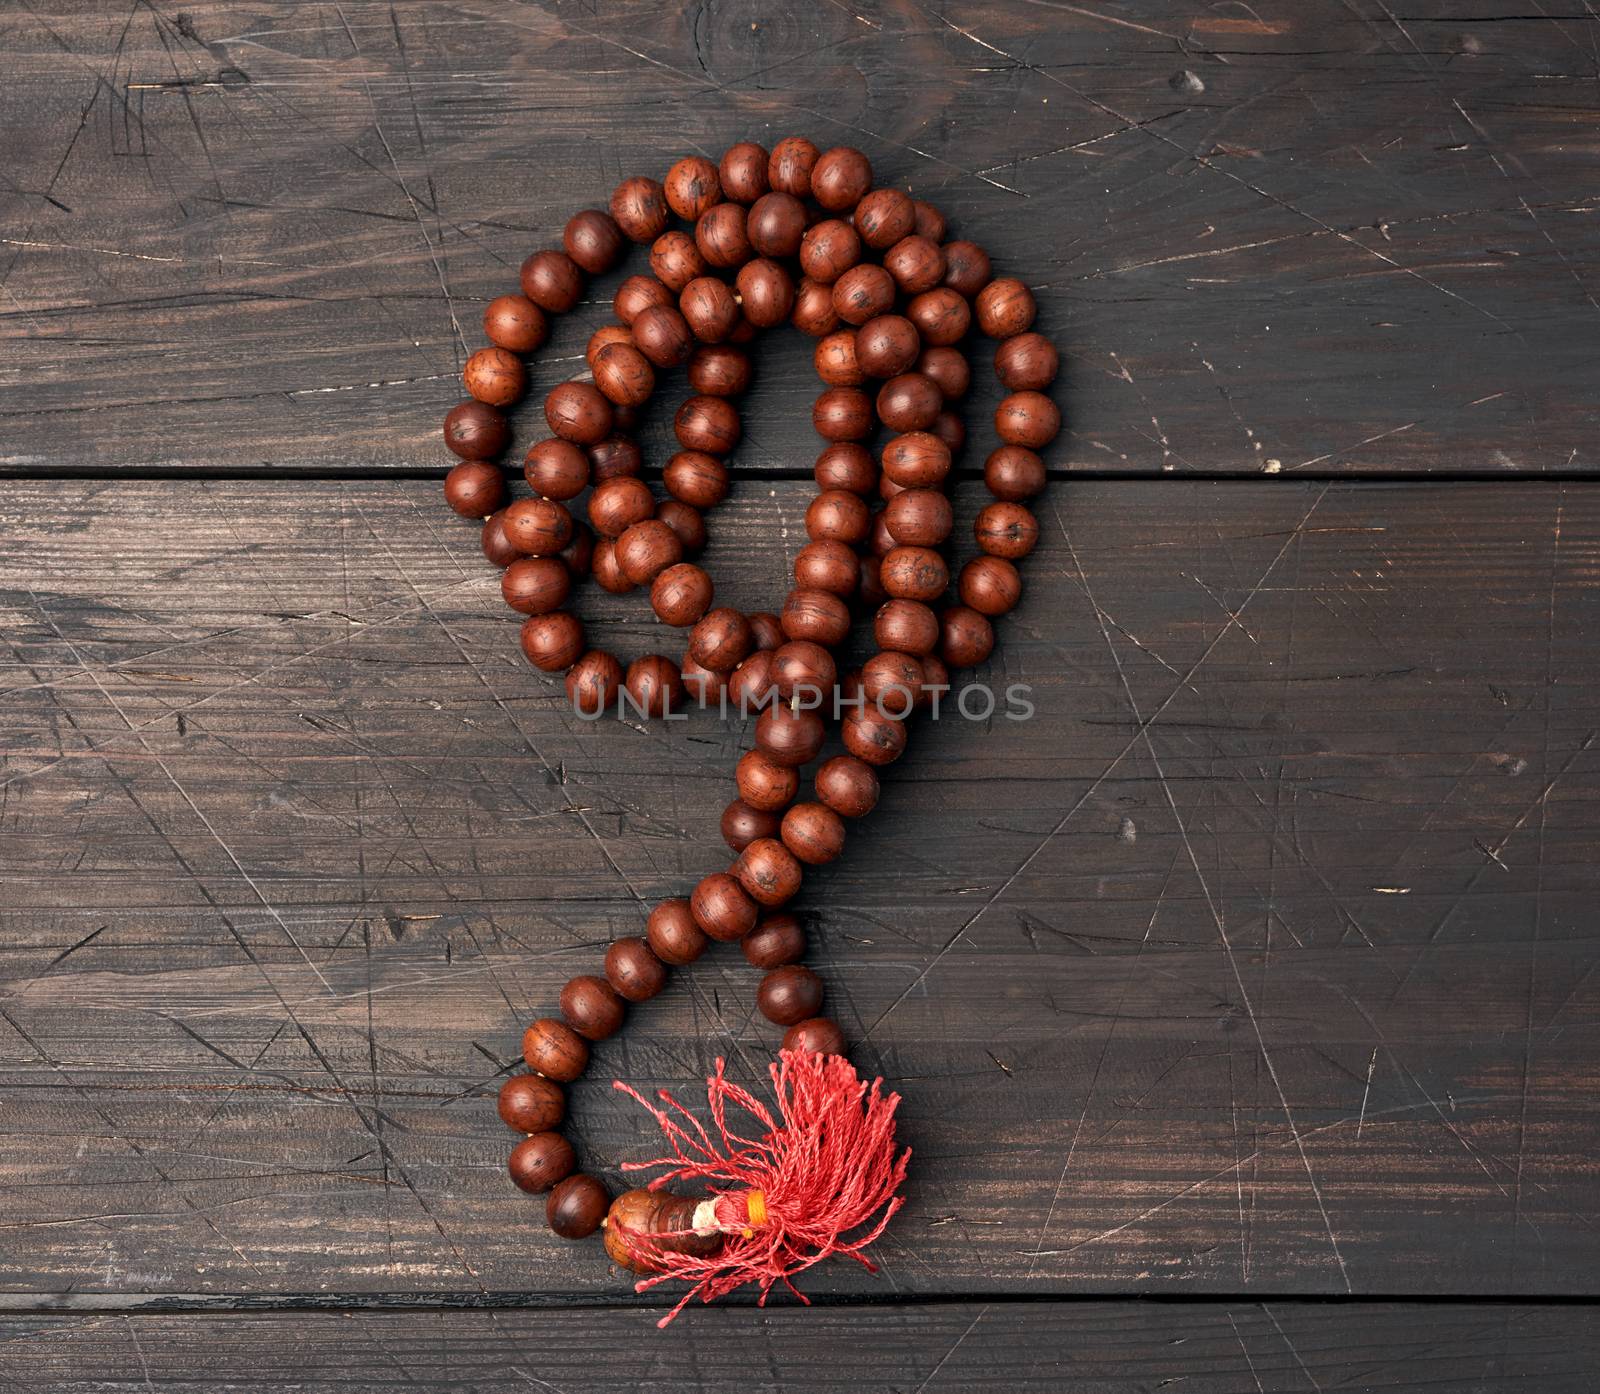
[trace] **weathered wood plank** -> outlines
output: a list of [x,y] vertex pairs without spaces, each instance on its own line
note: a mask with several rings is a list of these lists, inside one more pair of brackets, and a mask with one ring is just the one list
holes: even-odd
[[[882,1249],[885,1278],[819,1272],[815,1290],[973,1294],[1185,1285],[1225,1292],[1593,1292],[1600,997],[1594,917],[1600,754],[1595,744],[1600,493],[1576,485],[1377,485],[1086,482],[1058,491],[991,679],[1031,684],[1034,720],[930,725],[889,779],[881,810],[804,895],[833,1002],[864,1063],[899,1086],[916,1163],[911,1205]],[[715,823],[744,734],[706,715],[651,731],[578,723],[525,663],[470,528],[449,521],[426,483],[15,483],[0,501],[0,634],[0,1189],[0,1286],[15,1292],[617,1291],[596,1251],[557,1244],[501,1172],[506,1141],[488,1098],[521,1028],[649,902],[721,863]],[[716,1053],[756,1071],[774,1036],[750,1006],[755,974],[724,951],[642,1011],[576,1093],[577,1137],[589,1163],[609,1170],[650,1145],[640,1112],[603,1086],[613,1073],[686,1091]],[[747,486],[719,519],[711,566],[732,602],[754,608],[781,590],[804,486]],[[661,645],[635,597],[584,606],[628,654]]]
[[648,1388],[654,1391],[927,1391],[1047,1389],[1065,1394],[1179,1387],[1200,1394],[1257,1394],[1261,1391],[1470,1389],[1479,1394],[1573,1394],[1591,1389],[1600,1323],[1592,1309],[1522,1305],[1424,1307],[1383,1304],[1046,1302],[994,1303],[691,1311],[663,1333],[653,1329],[652,1314],[634,1310],[161,1314],[0,1317],[0,1377],[29,1389],[105,1391],[203,1387],[304,1393],[405,1388],[468,1390],[530,1387],[580,1394]]
[[[1071,351],[1061,466],[1159,471],[1580,471],[1595,466],[1591,369],[1596,356],[1593,17],[1504,4],[1262,3],[1234,15],[1200,3],[1067,7],[1003,0],[970,15],[911,0],[865,5],[726,4],[492,5],[435,0],[314,7],[221,0],[116,11],[88,0],[48,0],[0,15],[7,62],[0,113],[10,137],[0,215],[3,469],[432,467],[442,459],[435,431],[485,300],[513,285],[519,260],[628,172],[659,171],[680,153],[796,131],[864,146],[885,178],[908,183],[1040,288],[1045,320]],[[794,336],[768,356],[753,420],[804,421],[812,382]],[[741,455],[750,468],[809,465],[809,440],[765,424]],[[583,338],[572,324],[552,353],[570,358]],[[547,359],[542,386],[571,370]]]

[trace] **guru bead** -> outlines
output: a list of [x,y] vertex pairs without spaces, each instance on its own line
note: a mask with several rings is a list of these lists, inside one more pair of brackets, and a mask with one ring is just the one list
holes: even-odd
[[763,1016],[776,1024],[788,1026],[817,1015],[823,1003],[823,982],[817,974],[801,965],[787,965],[768,972],[757,990],[757,1005]]
[[593,1234],[602,1224],[611,1199],[604,1185],[594,1177],[584,1174],[573,1174],[561,1181],[550,1191],[546,1204],[546,1217],[551,1231],[566,1239],[581,1239]]
[[618,1265],[640,1273],[655,1272],[655,1266],[647,1255],[634,1247],[629,1235],[647,1235],[656,1249],[671,1253],[684,1253],[700,1257],[715,1254],[723,1242],[721,1234],[702,1236],[694,1232],[694,1212],[698,1202],[693,1198],[640,1188],[626,1192],[613,1201],[604,1221],[604,1243],[607,1254]]
[[483,324],[486,337],[495,345],[516,354],[533,353],[543,344],[548,334],[548,327],[543,310],[524,295],[508,294],[493,299],[484,311]]
[[525,1031],[522,1043],[523,1056],[530,1069],[549,1079],[569,1084],[581,1075],[588,1064],[589,1048],[585,1041],[564,1022],[553,1018],[541,1018],[532,1023]]
[[649,947],[664,963],[676,966],[686,966],[701,957],[708,946],[709,938],[696,921],[689,901],[685,899],[671,899],[657,904],[648,917],[646,936]]
[[445,444],[450,451],[463,459],[474,460],[492,460],[502,453],[510,440],[510,427],[502,413],[488,404],[470,398],[461,402],[445,416],[443,429]]
[[576,1164],[576,1157],[570,1143],[558,1133],[546,1131],[527,1137],[512,1150],[508,1163],[511,1179],[522,1190],[534,1193],[544,1192],[571,1174]]
[[497,466],[488,462],[468,460],[453,467],[445,477],[444,492],[447,504],[460,516],[471,518],[486,518],[498,508],[505,495],[505,478]]
[[607,950],[604,965],[606,980],[617,994],[627,1001],[638,1003],[651,999],[662,991],[667,981],[665,964],[642,938],[628,937],[614,942]]
[[757,915],[757,905],[737,879],[726,873],[714,873],[703,878],[696,886],[690,898],[690,904],[695,923],[711,938],[724,942],[736,941],[755,926]]
[[463,383],[471,397],[492,406],[503,407],[512,404],[520,398],[526,386],[526,371],[520,359],[513,353],[499,347],[488,347],[474,352],[467,360],[463,370]]
[[518,1074],[508,1078],[500,1088],[497,1104],[499,1115],[508,1127],[525,1134],[532,1134],[551,1130],[559,1126],[565,1115],[565,1096],[559,1085],[540,1075]]
[[606,980],[589,974],[571,978],[562,989],[559,1000],[560,1010],[568,1025],[580,1035],[591,1041],[602,1040],[614,1034],[622,1025],[625,1013],[622,1000]]

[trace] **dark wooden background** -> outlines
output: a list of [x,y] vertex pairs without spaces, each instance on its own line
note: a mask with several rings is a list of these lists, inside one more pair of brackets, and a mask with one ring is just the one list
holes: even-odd
[[[1426,1],[948,4],[113,3],[18,0],[0,18],[0,904],[0,1385],[22,1388],[904,1389],[1589,1389],[1597,1359],[1600,904],[1600,520],[1593,385],[1600,352],[1600,20],[1589,6]],[[819,1269],[815,1307],[693,1309],[666,1334],[592,1246],[562,1245],[506,1178],[492,1096],[524,1022],[648,904],[722,862],[715,824],[745,732],[703,715],[671,728],[589,727],[525,664],[472,530],[441,508],[436,427],[484,304],[573,209],[683,153],[796,132],[857,146],[1032,283],[1069,360],[1044,538],[988,676],[1033,686],[1035,720],[931,727],[887,782],[882,811],[806,894],[821,966],[860,1063],[899,1088],[916,1170],[877,1277]],[[755,1074],[773,1046],[742,960],[718,954],[635,1017],[575,1095],[579,1147],[602,1170],[643,1153],[651,1131],[607,1079],[690,1088],[717,1054]],[[731,602],[761,609],[782,594],[809,486],[806,346],[764,347],[735,501],[717,515],[711,564]],[[584,599],[631,653],[656,643],[636,603]],[[567,376],[598,304],[542,358],[536,384]]]

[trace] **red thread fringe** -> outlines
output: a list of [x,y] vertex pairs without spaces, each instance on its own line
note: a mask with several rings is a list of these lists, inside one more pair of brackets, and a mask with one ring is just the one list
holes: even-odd
[[[761,1284],[761,1305],[779,1280],[806,1303],[791,1277],[830,1256],[847,1255],[875,1273],[876,1269],[860,1252],[878,1238],[904,1201],[896,1192],[904,1181],[911,1149],[896,1155],[894,1116],[900,1096],[883,1093],[881,1078],[867,1085],[844,1057],[784,1050],[769,1069],[782,1123],[752,1094],[727,1079],[721,1058],[706,1085],[711,1119],[720,1142],[664,1089],[658,1095],[666,1108],[657,1108],[620,1080],[613,1085],[651,1111],[672,1147],[672,1156],[623,1165],[626,1171],[670,1167],[648,1185],[654,1191],[677,1179],[727,1182],[727,1187],[712,1187],[718,1226],[727,1236],[719,1253],[705,1257],[668,1251],[658,1241],[671,1237],[627,1231],[630,1244],[659,1271],[635,1284],[639,1293],[672,1279],[690,1280],[694,1286],[658,1326],[666,1326],[697,1294],[706,1304],[749,1282]],[[726,1114],[730,1103],[753,1117],[764,1131],[759,1140],[731,1131]],[[766,1212],[764,1224],[751,1225],[748,1195],[760,1191]]]

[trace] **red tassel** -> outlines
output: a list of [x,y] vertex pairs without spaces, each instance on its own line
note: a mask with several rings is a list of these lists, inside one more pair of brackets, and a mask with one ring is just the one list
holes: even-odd
[[[900,1096],[883,1093],[881,1078],[868,1086],[844,1057],[784,1050],[770,1070],[782,1123],[751,1093],[727,1080],[721,1058],[706,1085],[711,1118],[720,1142],[664,1089],[658,1098],[685,1121],[679,1121],[619,1080],[613,1085],[651,1110],[672,1148],[672,1156],[623,1165],[624,1170],[670,1167],[649,1185],[655,1191],[678,1179],[727,1182],[695,1210],[695,1232],[724,1234],[721,1251],[709,1257],[673,1252],[658,1242],[671,1236],[627,1231],[628,1242],[655,1274],[636,1283],[637,1292],[678,1277],[695,1285],[658,1325],[665,1327],[696,1295],[708,1303],[747,1283],[761,1284],[761,1305],[779,1280],[806,1303],[790,1278],[829,1256],[846,1254],[876,1272],[860,1251],[876,1240],[904,1202],[897,1192],[905,1177],[911,1149],[896,1156],[894,1116]],[[752,1116],[764,1130],[758,1141],[730,1130],[726,1114],[730,1103]]]

